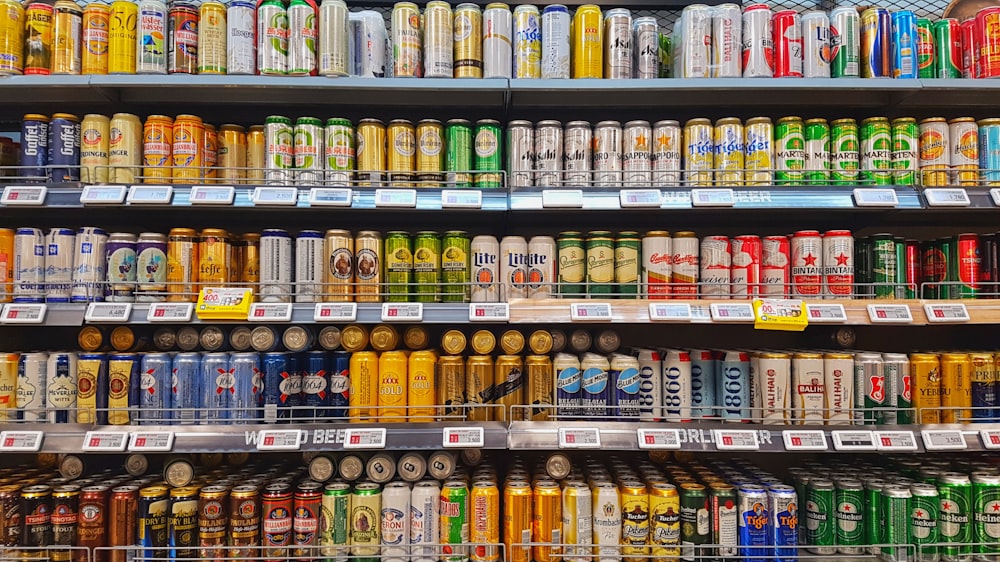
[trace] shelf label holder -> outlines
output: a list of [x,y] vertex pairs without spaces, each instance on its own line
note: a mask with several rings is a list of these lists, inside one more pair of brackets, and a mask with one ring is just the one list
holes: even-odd
[[355,322],[357,318],[357,303],[316,303],[314,310],[313,318],[315,322]]
[[484,445],[484,428],[480,426],[474,427],[444,427],[442,437],[442,446],[445,448],[482,448]]
[[344,439],[343,448],[348,450],[363,449],[384,449],[386,445],[386,428],[366,428],[364,429],[346,429]]

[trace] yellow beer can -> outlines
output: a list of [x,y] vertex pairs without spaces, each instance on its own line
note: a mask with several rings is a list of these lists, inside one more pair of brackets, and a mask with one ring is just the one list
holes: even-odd
[[[350,372],[349,377],[350,383],[348,416],[350,422],[359,423],[365,423],[376,421],[377,409],[379,402],[378,390],[379,386],[379,358],[375,352],[367,351],[355,351],[351,356],[349,363]],[[343,334],[347,334],[346,327]]]
[[111,3],[110,16],[110,24],[108,44],[108,60],[107,73],[112,74],[134,74],[136,70],[137,48],[136,49],[138,4],[130,0],[116,0]]
[[912,404],[916,414],[916,421],[921,424],[928,424],[941,423],[942,390],[941,367],[938,356],[934,354],[926,354],[916,353],[910,355],[911,371],[911,387]]
[[408,390],[407,399],[409,422],[432,422],[438,414],[437,405],[437,395],[435,381],[436,354],[432,351],[423,350],[410,353],[407,375],[407,384]]
[[941,423],[968,423],[971,419],[971,415],[972,365],[969,354],[953,353],[941,354]]
[[111,7],[103,2],[90,2],[83,10],[81,62],[82,74],[107,74],[109,66],[109,42]]

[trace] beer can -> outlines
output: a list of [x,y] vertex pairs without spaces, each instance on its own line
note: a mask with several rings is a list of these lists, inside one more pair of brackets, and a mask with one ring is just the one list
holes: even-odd
[[550,5],[543,9],[541,17],[541,78],[570,78],[570,46],[571,40],[569,9],[562,5]]
[[[659,26],[657,20],[652,17],[638,17],[633,22],[634,53],[633,76],[637,79],[654,79],[660,77],[659,36]],[[738,42],[733,48],[733,61],[739,64]],[[739,11],[737,7],[737,18],[739,18]],[[737,68],[736,77],[740,74]]]
[[861,37],[860,20],[857,10],[851,7],[843,6],[832,9],[830,15],[831,76],[835,78],[859,77],[859,70]]
[[[517,120],[509,122],[507,130],[506,141],[507,169],[509,173],[509,183],[511,187],[519,188],[535,186],[535,175],[533,171],[535,159],[535,129],[530,121]],[[586,166],[589,170],[589,158]],[[589,156],[590,147],[586,149]],[[560,127],[559,132],[561,137],[562,131]],[[562,162],[557,165],[562,167]]]
[[496,546],[500,541],[500,495],[496,483],[491,481],[482,481],[474,484],[471,489],[469,501],[470,541],[475,547],[471,549],[470,558],[478,562],[491,562],[499,559],[499,553]]
[[950,185],[948,170],[954,151],[951,146],[950,127],[944,118],[936,117],[921,120],[919,124],[919,164],[921,179],[921,185],[932,187]]
[[138,4],[138,16],[136,26],[136,62],[135,71],[139,74],[167,74],[167,26],[168,12],[166,3],[161,0],[141,0]]
[[632,78],[633,55],[632,34],[632,14],[625,8],[615,8],[607,11],[604,15],[604,49],[603,58],[605,79],[627,79]]
[[891,43],[892,77],[900,79],[917,78],[919,73],[918,50],[918,39],[917,20],[915,14],[909,10],[892,11],[891,17],[892,38]]
[[256,32],[257,54],[257,72],[262,75],[284,75],[287,71],[287,67],[289,23],[288,13],[282,2],[271,0],[260,3],[257,7],[257,27]]
[[862,78],[879,78],[892,76],[892,27],[890,15],[886,8],[867,8],[861,15],[861,70],[860,74]]
[[198,26],[199,13],[197,8],[194,4],[186,2],[171,2],[168,14],[167,67],[168,73],[180,73],[193,74],[197,72]]
[[[351,75],[369,77],[380,77],[391,76],[391,60],[387,66],[387,51],[392,47],[382,14],[372,10],[363,10],[348,15],[348,22],[352,40],[354,45],[368,45],[367,49],[354,49],[353,59],[349,66]],[[386,73],[386,68],[390,69],[390,74]]]
[[300,186],[319,185],[324,181],[324,163],[325,157],[324,144],[325,132],[322,120],[310,117],[300,117],[296,121],[293,131],[293,162],[295,183]]
[[825,11],[813,10],[803,14],[801,20],[803,39],[803,78],[831,78],[831,43],[830,20]]
[[326,181],[329,186],[349,186],[351,181],[356,164],[356,138],[353,125],[349,120],[340,118],[330,118],[326,123],[324,144],[325,156]]
[[[735,4],[721,4],[711,8],[712,41],[711,46],[711,77],[737,78],[741,76],[741,50],[743,45],[740,7]],[[753,37],[753,29],[750,36]]]
[[387,152],[386,143],[387,135],[385,126],[381,121],[374,119],[362,119],[358,125],[356,133],[356,152],[359,186],[370,187],[380,184],[384,178],[383,170],[387,170]]
[[49,118],[43,115],[35,114],[25,114],[22,120],[21,129],[20,157],[19,161],[22,168],[18,173],[26,177],[31,178],[30,182],[41,182],[46,181],[48,174],[46,168],[48,164],[49,149],[48,145],[49,139],[48,129],[49,125]]
[[[898,185],[916,185],[919,166],[919,129],[914,118],[896,118],[891,123],[892,140],[891,159],[891,166],[893,170],[893,178],[892,182]],[[877,174],[875,178],[878,185],[879,179]]]
[[598,6],[589,4],[578,7],[574,14],[571,28],[573,32],[571,53],[573,58],[571,68],[573,78],[603,78],[603,18],[601,10]]
[[617,121],[603,121],[596,124],[593,137],[594,185],[598,187],[620,187],[622,178],[622,157],[623,141],[621,124]]
[[651,185],[651,158],[650,141],[652,137],[652,131],[648,121],[630,121],[623,127],[622,144],[622,153],[623,187],[639,187]]
[[556,242],[554,238],[546,236],[535,236],[528,242],[525,265],[527,284],[526,282],[527,297],[536,299],[549,298],[554,292],[556,280]]
[[610,295],[614,293],[615,267],[615,242],[609,231],[593,231],[587,234],[586,243],[586,291],[588,295]]
[[290,302],[292,293],[292,280],[293,276],[292,263],[293,258],[291,237],[287,231],[278,229],[265,229],[262,233],[260,245],[260,298],[262,302]]
[[483,17],[482,35],[483,39],[482,53],[483,57],[482,65],[484,78],[513,78],[513,48],[514,44],[513,19],[509,6],[502,3],[490,3],[486,7]]
[[81,37],[83,12],[79,5],[70,0],[55,3],[52,34],[53,34],[53,44],[51,74],[67,74],[76,75],[81,74],[82,69],[81,62]]
[[260,503],[260,493],[257,487],[253,485],[241,485],[233,488],[230,492],[228,500],[228,518],[230,548],[228,552],[230,557],[249,556],[250,549],[245,548],[251,546],[256,546],[260,544],[260,531],[262,507]]
[[72,229],[55,228],[48,231],[44,241],[44,293],[46,302],[70,302],[74,252],[75,246],[75,233]]
[[772,29],[774,40],[774,77],[803,77],[803,57],[804,41],[800,16],[795,10],[783,10],[774,13],[772,20]]
[[754,4],[746,7],[742,15],[742,45],[738,44],[742,50],[742,61],[736,61],[738,66],[742,62],[742,76],[746,78],[755,77],[772,77],[774,73],[774,41],[772,29],[772,22],[773,14],[769,6],[765,4]]
[[393,77],[422,77],[424,72],[423,64],[421,24],[419,10],[415,4],[408,2],[397,2],[393,8],[391,18],[391,43],[393,50]]
[[449,187],[471,187],[472,178],[469,173],[474,169],[473,157],[474,139],[472,126],[469,121],[460,119],[452,119],[447,122],[445,131],[447,183]]
[[341,77],[349,75],[350,64],[348,10],[346,3],[341,0],[326,0],[319,5],[319,22],[318,73],[322,76],[332,76]]
[[[81,68],[82,74],[107,74],[109,58],[110,19],[111,9],[108,4],[100,3],[90,3],[83,10],[81,44]],[[16,54],[16,64],[20,72],[20,63],[21,53],[19,48]],[[23,10],[16,13],[23,19]]]
[[977,175],[975,171],[979,163],[979,148],[978,129],[973,119],[968,117],[963,117],[948,120],[948,136],[949,142],[947,159],[950,170],[949,179],[956,185],[975,185],[977,181]]
[[962,33],[959,21],[954,18],[944,18],[932,23],[932,27],[935,55],[934,61],[933,78],[962,78],[963,62],[963,54]]
[[468,10],[459,15],[458,10],[453,17],[451,6],[447,2],[435,1],[427,4],[423,17],[423,35],[424,39],[423,52],[423,65],[425,78],[450,78],[457,73],[457,61],[455,55],[458,47],[453,44],[459,36],[465,40],[463,47],[468,48],[473,41],[473,23]]
[[[523,237],[515,236],[508,236],[503,238],[499,246],[499,277],[503,286],[503,300],[509,300],[515,298],[527,298],[527,267],[526,263],[528,251],[527,241]],[[477,273],[477,282],[484,280]]]
[[[317,7],[315,3],[302,0],[293,0],[288,7],[288,49],[286,61],[286,74],[300,76],[317,74],[317,44],[318,40],[317,23]],[[199,48],[199,57],[202,52]]]
[[440,187],[444,180],[445,158],[444,128],[439,120],[425,119],[418,123],[415,131],[416,145],[416,166],[418,187]]
[[[294,504],[292,488],[290,484],[277,482],[265,486],[261,494],[260,512],[262,521],[261,546],[265,547],[262,552],[264,556],[279,559],[288,555],[288,551],[285,547],[292,544],[293,530],[293,512]],[[372,519],[373,524],[376,519]]]
[[[40,229],[28,228],[18,228],[15,232],[13,239],[13,265],[12,269],[13,277],[13,302],[45,302],[46,246],[45,239]],[[103,295],[103,289],[99,292]]]
[[674,31],[674,61],[675,77],[682,78],[706,78],[711,76],[712,16],[711,8],[701,4],[686,6]]
[[79,167],[80,163],[80,141],[81,125],[78,116],[66,113],[54,113],[48,127],[47,136],[47,163],[49,167],[48,173],[52,181],[57,182],[78,181],[80,177]]
[[793,424],[806,425],[823,425],[825,416],[825,378],[823,358],[821,354],[803,353],[798,353],[793,356],[791,366],[791,380],[790,385],[793,411],[791,416]]
[[681,129],[677,121],[669,120],[664,120],[653,123],[652,134],[651,162],[652,176],[651,175],[652,185],[659,186],[676,186],[680,180],[681,160],[681,154],[680,150],[682,137]]
[[[534,484],[532,505],[533,519],[531,538],[531,543],[540,543],[531,547],[533,560],[537,562],[553,562],[559,559],[562,549],[559,545],[561,541],[562,520],[561,511],[562,506],[561,491],[557,483],[550,480],[540,480]],[[523,540],[514,542],[528,542]]]
[[542,38],[541,16],[537,7],[532,5],[522,5],[515,8],[513,12],[513,78],[541,78]]
[[971,416],[969,411],[972,401],[972,365],[969,354],[948,353],[940,355],[941,377],[941,423],[957,423],[968,422]]
[[416,166],[417,141],[413,124],[409,121],[399,119],[390,121],[386,130],[387,144],[387,150],[386,167],[388,171],[389,187],[412,187],[413,176]]
[[80,145],[80,179],[85,183],[107,183],[109,176],[109,167],[110,118],[102,115],[86,114],[81,124]]
[[50,74],[53,43],[53,31],[54,7],[50,4],[39,2],[30,2],[25,5],[25,31],[26,39],[24,45],[24,74]]
[[108,62],[107,73],[112,74],[132,74],[136,73],[137,37],[137,24],[138,4],[128,0],[115,0],[111,5],[110,22],[108,38]]
[[694,187],[704,187],[711,186],[713,182],[713,175],[712,171],[714,150],[713,128],[711,122],[707,119],[698,118],[689,120],[685,124],[683,132],[685,181],[687,185]]
[[[225,62],[226,73],[230,75],[252,75],[256,73],[255,9],[253,3],[237,0],[229,3],[226,9]],[[346,18],[344,24],[346,28]]]
[[536,123],[534,138],[534,149],[531,153],[531,157],[534,162],[534,172],[535,185],[542,187],[563,187],[563,150],[564,146],[562,125],[559,121],[545,120]]

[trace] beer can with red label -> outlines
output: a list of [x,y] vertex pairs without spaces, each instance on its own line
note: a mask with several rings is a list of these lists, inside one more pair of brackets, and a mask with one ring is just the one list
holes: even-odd
[[792,262],[791,272],[792,276],[791,294],[795,297],[816,297],[821,294],[822,286],[822,270],[823,266],[822,253],[822,238],[818,231],[799,231],[794,234],[790,243]]
[[772,77],[774,72],[774,40],[771,26],[773,14],[769,6],[765,4],[754,4],[744,9],[742,17],[742,57],[743,77]]
[[851,232],[846,230],[832,230],[825,233],[822,240],[823,253],[822,258],[823,265],[824,295],[828,298],[851,298],[853,293],[854,273],[854,242]]
[[962,50],[962,78],[977,78],[978,52],[976,38],[976,20],[974,18],[963,21],[960,25],[960,29]]
[[760,284],[761,280],[762,248],[762,242],[760,237],[755,235],[741,235],[733,238],[731,242],[732,267],[731,272],[731,299],[750,299],[758,297],[761,293]]
[[978,47],[975,51],[978,55],[977,78],[992,78],[1000,76],[1000,7],[990,6],[979,10],[975,16],[975,40]]
[[761,272],[761,295],[772,297],[788,298],[789,293],[790,267],[790,244],[787,236],[767,236],[762,241]]
[[694,232],[684,231],[675,232],[671,242],[673,256],[671,262],[672,268],[671,291],[675,298],[681,299],[690,298],[696,298],[698,293],[699,263],[699,242]]
[[793,10],[783,10],[775,13],[772,22],[772,28],[774,40],[774,77],[802,77],[803,57],[803,38],[799,14]]
[[649,299],[658,300],[666,299],[670,293],[670,284],[672,276],[671,253],[671,239],[669,233],[665,231],[648,231],[641,241],[642,255],[641,281],[642,285],[642,290]]
[[731,247],[729,238],[725,236],[706,236],[701,240],[700,249],[700,266],[701,296],[706,298],[723,299],[729,299],[732,269],[731,252]]
[[980,273],[981,259],[979,238],[977,234],[966,233],[958,236],[958,253],[957,260],[960,295],[962,299],[976,298],[980,290]]

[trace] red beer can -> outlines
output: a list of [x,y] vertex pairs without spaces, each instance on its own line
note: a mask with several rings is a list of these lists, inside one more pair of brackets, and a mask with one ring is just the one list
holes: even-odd
[[792,279],[791,293],[793,297],[819,297],[822,291],[823,251],[822,237],[818,231],[810,230],[794,232],[790,245],[791,249],[792,265],[791,269]]
[[976,70],[978,66],[978,54],[976,42],[976,20],[974,18],[963,21],[960,25],[962,52],[962,72],[963,78],[978,78]]
[[921,298],[920,293],[920,286],[922,281],[923,267],[921,257],[920,243],[915,240],[909,239],[904,241],[905,254],[904,252],[905,260],[904,269],[907,286],[906,291],[907,298]]
[[701,239],[700,252],[700,293],[703,298],[724,299],[729,299],[732,269],[730,239],[725,236],[707,236]]
[[783,10],[775,13],[772,22],[772,28],[774,40],[774,77],[802,77],[803,59],[803,38],[799,13],[793,10]]
[[760,285],[761,281],[762,243],[759,236],[751,235],[740,235],[733,238],[731,242],[731,294],[733,299],[751,299],[760,296],[761,292]]
[[976,51],[979,55],[978,78],[991,78],[1000,76],[1000,6],[991,6],[979,10],[975,17],[975,35],[978,47]]
[[761,277],[761,296],[787,298],[789,294],[790,266],[790,244],[787,236],[766,236],[762,242]]
[[979,236],[971,233],[959,234],[958,241],[958,279],[960,283],[960,292],[961,298],[976,298],[980,285],[981,254]]
[[828,298],[851,298],[853,293],[854,275],[854,238],[849,230],[833,230],[825,232],[822,243],[823,251],[822,259],[823,263],[824,294]]

